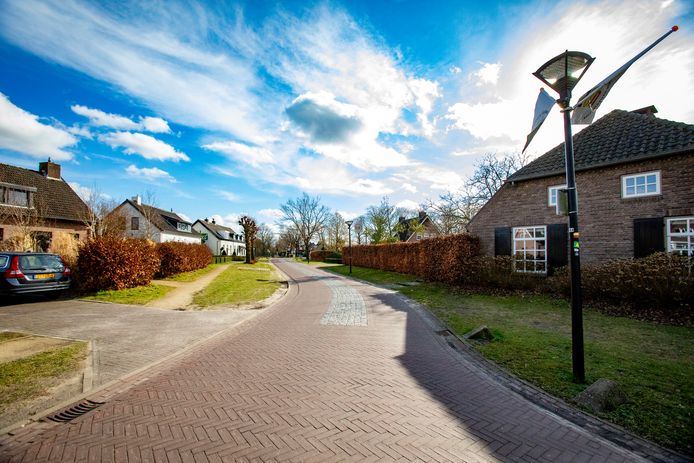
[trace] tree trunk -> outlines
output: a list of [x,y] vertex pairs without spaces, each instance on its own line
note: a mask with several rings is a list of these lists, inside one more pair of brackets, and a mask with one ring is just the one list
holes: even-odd
[[309,248],[310,244],[310,240],[305,240],[305,251],[306,255],[307,263],[310,263],[310,250]]
[[246,245],[245,262],[247,264],[251,264],[252,262],[252,248],[249,241],[248,234],[244,232],[244,240]]

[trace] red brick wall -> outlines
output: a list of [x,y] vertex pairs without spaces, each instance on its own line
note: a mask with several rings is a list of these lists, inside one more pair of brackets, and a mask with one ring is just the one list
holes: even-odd
[[[579,229],[581,233],[581,262],[594,262],[607,259],[633,257],[633,219],[642,218],[694,215],[694,153],[580,172],[576,176],[579,210]],[[565,183],[565,176],[557,176],[507,184],[484,206],[468,227],[469,231],[480,237],[482,252],[488,255],[494,255],[494,227],[509,227],[539,225],[555,223],[568,223],[568,218],[555,215],[555,208],[548,206],[548,187]],[[661,174],[661,195],[639,198],[625,199],[621,198],[621,175],[660,170]]]

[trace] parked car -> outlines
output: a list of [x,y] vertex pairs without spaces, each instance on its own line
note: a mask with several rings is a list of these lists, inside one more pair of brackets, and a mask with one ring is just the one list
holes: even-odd
[[26,252],[0,252],[0,294],[5,295],[36,294],[57,295],[69,288],[71,283],[71,271],[60,256],[55,254]]

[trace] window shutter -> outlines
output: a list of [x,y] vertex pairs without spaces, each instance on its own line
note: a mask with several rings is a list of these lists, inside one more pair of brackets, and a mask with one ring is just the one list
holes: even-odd
[[664,239],[663,217],[657,218],[634,219],[634,257],[637,258],[645,257],[656,252],[661,252],[665,250]]
[[504,255],[511,255],[512,251],[511,232],[511,227],[496,227],[495,230],[495,256]]
[[550,275],[553,270],[559,267],[566,266],[568,263],[569,243],[568,236],[568,226],[565,222],[561,224],[553,224],[547,225],[547,259]]

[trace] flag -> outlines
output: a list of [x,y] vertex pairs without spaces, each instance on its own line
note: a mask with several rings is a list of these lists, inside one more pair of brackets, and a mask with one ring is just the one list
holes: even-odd
[[541,89],[536,102],[532,127],[531,132],[527,135],[526,143],[522,151],[524,152],[546,118],[548,116],[549,112],[555,103],[555,100],[543,89]]
[[673,26],[670,30],[645,49],[590,90],[580,97],[578,101],[574,106],[574,110],[572,118],[572,123],[578,125],[586,125],[592,123],[597,110],[611,89],[632,64],[644,55],[673,32],[678,31],[678,26]]

